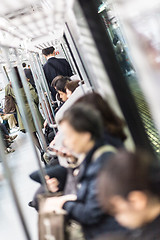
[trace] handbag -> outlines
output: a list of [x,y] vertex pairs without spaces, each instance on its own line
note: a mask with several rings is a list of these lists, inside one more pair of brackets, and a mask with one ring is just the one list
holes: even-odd
[[53,194],[49,193],[51,194],[40,194],[38,197],[39,207],[38,222],[39,236],[39,240],[85,240],[82,229],[80,224],[73,220],[68,220],[67,212],[64,210],[52,211],[54,210],[49,211],[44,209],[45,201],[50,197],[57,196],[55,197],[63,195],[61,193],[57,193]]
[[58,212],[52,211],[47,211],[44,209],[45,201],[50,197],[56,196],[52,194],[42,194],[40,195],[38,200],[39,204],[38,224],[39,234],[39,240],[65,240],[65,218],[66,212],[63,210]]
[[16,108],[14,100],[12,96],[8,95],[9,96],[5,96],[4,108],[5,114],[12,113],[14,113],[16,110]]

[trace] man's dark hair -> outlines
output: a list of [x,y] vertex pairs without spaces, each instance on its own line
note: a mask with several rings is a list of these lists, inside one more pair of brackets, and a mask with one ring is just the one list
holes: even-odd
[[59,91],[66,93],[66,84],[72,80],[68,77],[63,77],[61,78],[60,78],[56,81],[55,86],[56,90]]
[[99,184],[98,189],[99,187],[99,193],[105,200],[106,204],[110,197],[117,195],[119,195],[126,198],[131,191],[146,191],[153,194],[160,196],[160,169],[157,165],[156,167],[153,165],[154,161],[154,157],[148,152],[144,150],[138,150],[134,153],[129,152],[124,150],[121,150],[115,155],[110,158],[109,163],[107,160],[100,172],[98,180]]
[[53,53],[55,49],[53,46],[51,47],[49,47],[42,50],[42,54],[46,56],[49,56],[47,55],[53,54]]
[[92,139],[96,140],[95,141],[101,138],[102,136],[103,130],[103,126],[101,117],[99,112],[91,106],[86,104],[87,105],[85,105],[81,103],[77,103],[69,109],[64,113],[63,118],[60,122],[61,123],[65,121],[67,121],[72,127],[75,131],[80,132],[89,132],[91,135]]
[[22,63],[23,68],[26,67],[26,63]]

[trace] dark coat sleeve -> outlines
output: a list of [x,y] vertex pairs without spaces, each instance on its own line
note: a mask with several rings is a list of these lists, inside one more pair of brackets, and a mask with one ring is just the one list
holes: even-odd
[[106,217],[106,215],[102,209],[97,199],[98,194],[97,181],[97,175],[104,161],[105,161],[109,158],[112,153],[111,152],[107,152],[103,154],[97,159],[97,160],[90,164],[90,165],[87,169],[84,179],[82,181],[77,193],[77,200],[73,202],[70,201],[65,203],[63,207],[68,213],[71,218],[81,223],[81,224],[90,225],[99,223],[104,216]]
[[97,197],[96,179],[90,182],[88,186],[89,190],[88,188],[87,198],[85,202],[79,201],[75,201],[73,202],[69,201],[65,203],[63,207],[68,213],[71,218],[81,223],[81,224],[90,225],[95,224],[100,221],[100,220],[104,215],[96,199]]
[[97,181],[97,175],[102,166],[104,162],[108,160],[112,153],[113,152],[107,152],[103,154],[97,159],[97,160],[90,164],[90,166],[88,167],[84,178],[80,184],[80,188],[78,189],[77,196],[77,201],[72,202],[70,201],[66,202],[63,207],[68,213],[71,218],[74,219],[82,224],[89,225],[95,224],[99,223],[102,218],[106,215],[102,209],[97,199],[98,194]]

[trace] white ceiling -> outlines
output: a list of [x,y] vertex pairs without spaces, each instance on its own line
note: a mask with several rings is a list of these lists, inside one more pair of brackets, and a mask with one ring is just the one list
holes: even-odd
[[67,11],[70,9],[73,3],[73,0],[22,0],[0,0],[0,43],[7,45],[23,45],[31,47],[31,46],[35,46],[40,49],[58,43],[63,34],[63,28]]

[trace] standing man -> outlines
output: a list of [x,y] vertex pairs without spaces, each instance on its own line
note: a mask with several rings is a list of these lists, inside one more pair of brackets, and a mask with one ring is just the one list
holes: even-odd
[[74,75],[73,74],[71,68],[69,64],[66,59],[60,58],[55,58],[55,48],[53,47],[49,47],[42,50],[42,54],[44,55],[47,60],[46,64],[43,67],[44,71],[47,81],[48,85],[52,95],[53,100],[56,100],[55,95],[56,95],[56,91],[52,86],[51,88],[51,83],[54,78],[59,75],[71,77],[70,76]]

